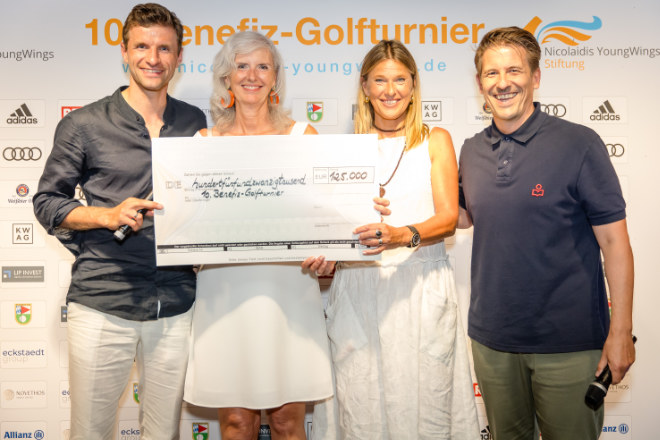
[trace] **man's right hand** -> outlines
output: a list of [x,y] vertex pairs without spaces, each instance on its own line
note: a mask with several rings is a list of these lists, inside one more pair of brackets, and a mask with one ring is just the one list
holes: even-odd
[[[80,206],[71,211],[60,225],[62,227],[73,230],[86,230],[104,228],[114,231],[123,225],[127,225],[136,232],[143,225],[143,216],[153,216],[153,209],[163,209],[163,206],[159,203],[149,200],[130,197],[121,202],[120,204],[112,208]],[[146,210],[144,214],[137,212],[142,209]]]

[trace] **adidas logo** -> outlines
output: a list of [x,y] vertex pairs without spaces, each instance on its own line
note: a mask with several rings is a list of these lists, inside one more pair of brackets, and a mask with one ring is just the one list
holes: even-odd
[[590,115],[590,120],[595,121],[616,121],[620,120],[620,115],[616,114],[616,113],[608,99],[606,100]]
[[33,116],[31,112],[25,103],[24,103],[19,107],[7,118],[6,123],[9,124],[37,124],[38,122],[37,118]]

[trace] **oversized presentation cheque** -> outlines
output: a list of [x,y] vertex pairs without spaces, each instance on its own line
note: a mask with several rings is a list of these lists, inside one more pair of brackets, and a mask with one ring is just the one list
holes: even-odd
[[164,205],[164,210],[154,212],[157,265],[300,261],[310,256],[324,255],[328,260],[370,260],[375,258],[362,255],[363,247],[352,232],[358,225],[380,222],[379,213],[373,209],[373,197],[378,194],[376,181],[377,135],[310,135],[306,136],[255,136],[176,138],[155,138],[152,142],[154,200]]

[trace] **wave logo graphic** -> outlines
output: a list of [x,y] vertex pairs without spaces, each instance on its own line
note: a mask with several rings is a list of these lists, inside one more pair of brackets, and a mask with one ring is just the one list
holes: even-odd
[[602,27],[602,21],[598,16],[593,16],[593,22],[584,22],[567,20],[551,22],[541,27],[542,21],[538,16],[536,16],[523,28],[532,33],[540,44],[544,44],[549,42],[558,41],[569,46],[576,46],[588,40],[593,36],[588,33],[598,30]]

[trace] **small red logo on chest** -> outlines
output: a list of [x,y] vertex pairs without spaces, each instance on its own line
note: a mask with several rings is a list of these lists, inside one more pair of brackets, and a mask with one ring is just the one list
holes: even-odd
[[533,190],[532,189],[531,195],[535,197],[543,197],[544,195],[544,190],[541,184],[537,184]]

